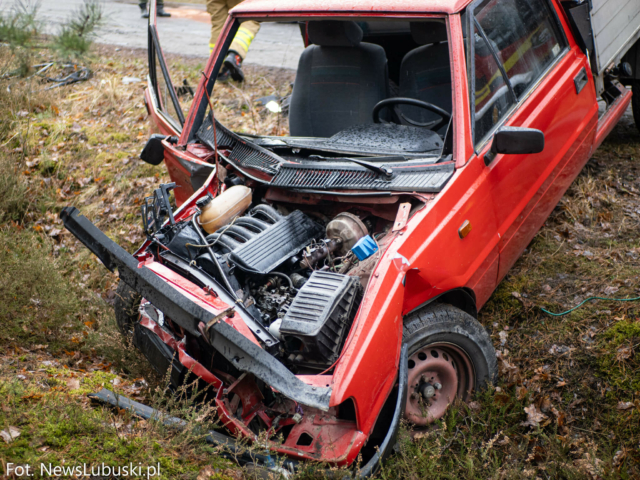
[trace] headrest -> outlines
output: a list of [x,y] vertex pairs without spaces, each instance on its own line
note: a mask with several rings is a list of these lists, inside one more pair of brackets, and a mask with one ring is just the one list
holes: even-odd
[[447,42],[447,34],[446,25],[441,22],[435,22],[410,22],[410,29],[413,40],[420,45],[424,45],[442,42]]
[[308,22],[307,32],[310,43],[321,46],[342,47],[353,47],[359,45],[363,37],[363,31],[354,21],[340,21],[328,20],[326,21],[312,21]]

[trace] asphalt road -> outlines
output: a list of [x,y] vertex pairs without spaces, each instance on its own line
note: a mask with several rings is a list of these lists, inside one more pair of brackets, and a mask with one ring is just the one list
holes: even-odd
[[[206,58],[209,53],[210,20],[204,5],[167,3],[166,10],[172,13],[172,18],[158,18],[158,29],[162,48],[165,52]],[[245,62],[251,64],[295,69],[300,55],[304,49],[298,25],[273,23],[263,25],[252,45]],[[104,0],[103,3],[106,20],[98,35],[96,42],[124,47],[147,48],[147,19],[142,19],[137,4],[111,0]],[[46,33],[56,33],[61,23],[71,16],[82,4],[82,0],[40,0],[39,18],[45,22],[44,29]],[[6,9],[18,4],[21,0],[0,0],[0,8]]]

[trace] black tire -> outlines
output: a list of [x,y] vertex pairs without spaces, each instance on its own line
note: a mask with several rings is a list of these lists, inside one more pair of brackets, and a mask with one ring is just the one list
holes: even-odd
[[118,327],[125,340],[130,343],[133,338],[133,331],[135,323],[138,321],[139,313],[139,307],[141,300],[141,296],[123,281],[120,281],[117,288],[114,306],[115,316]]
[[[468,375],[468,389],[461,384],[457,395],[465,400],[469,400],[469,390],[481,390],[489,384],[493,384],[497,378],[497,362],[496,353],[487,330],[477,320],[467,313],[451,305],[445,304],[437,304],[428,306],[407,316],[404,321],[403,340],[408,346],[409,359],[417,352],[424,351],[427,346],[439,346],[446,352],[449,347],[449,357],[457,356],[461,360],[461,356],[466,355],[466,360],[458,362],[458,373],[462,373],[460,366],[473,369],[472,375]],[[413,368],[410,360],[409,369]]]
[[640,131],[640,81],[635,81],[632,86],[632,110],[635,123],[638,130]]

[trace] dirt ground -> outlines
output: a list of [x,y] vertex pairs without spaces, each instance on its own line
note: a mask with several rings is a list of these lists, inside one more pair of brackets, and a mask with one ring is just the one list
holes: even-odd
[[[0,467],[5,475],[8,464],[160,464],[163,478],[226,479],[255,478],[255,473],[238,468],[205,443],[202,432],[213,427],[211,411],[179,392],[168,396],[162,379],[152,373],[139,353],[121,342],[111,310],[117,279],[63,228],[58,215],[63,206],[74,205],[124,248],[133,251],[143,239],[139,215],[141,200],[168,177],[163,166],[147,166],[137,157],[151,130],[142,96],[146,75],[146,52],[99,46],[88,61],[95,75],[88,81],[45,92],[43,82],[12,77],[0,79],[0,385]],[[640,244],[637,232],[640,219],[640,134],[626,117],[596,153],[479,316],[491,333],[501,362],[498,385],[476,395],[471,403],[456,405],[432,430],[413,440],[404,429],[394,454],[378,476],[385,479],[408,478],[638,478],[640,474],[640,350],[640,302],[591,301],[569,314],[555,317],[541,311],[563,312],[590,296],[629,298],[639,296]],[[214,97],[217,118],[235,130],[252,133],[286,134],[286,119],[255,103],[259,97],[288,94],[293,77],[291,72],[248,67],[248,83],[217,86]],[[189,427],[181,432],[131,417],[128,413],[92,405],[85,395],[105,387],[187,419]],[[192,58],[168,57],[175,83],[197,84],[204,66]],[[11,70],[12,53],[0,50],[0,76]],[[318,471],[311,465],[298,478],[320,478]],[[49,59],[45,48],[35,54],[34,62]],[[185,111],[190,98],[182,97]],[[127,83],[125,76],[141,80]]]

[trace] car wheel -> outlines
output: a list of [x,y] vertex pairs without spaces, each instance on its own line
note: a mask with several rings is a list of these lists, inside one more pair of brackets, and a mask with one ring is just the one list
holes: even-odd
[[116,322],[121,333],[127,342],[131,342],[133,338],[133,334],[134,324],[138,321],[139,315],[139,307],[141,300],[141,296],[133,289],[123,281],[120,281],[117,288],[115,302],[114,306]]
[[638,130],[640,130],[640,81],[635,81],[632,86],[632,110],[635,123]]
[[438,304],[429,306],[411,314],[404,320],[403,340],[408,346],[408,361],[407,402],[405,408],[405,419],[418,427],[423,427],[443,416],[449,405],[457,399],[468,401],[473,391],[478,390],[495,381],[497,376],[497,360],[495,351],[488,333],[477,320],[465,312],[453,306],[445,304]]

